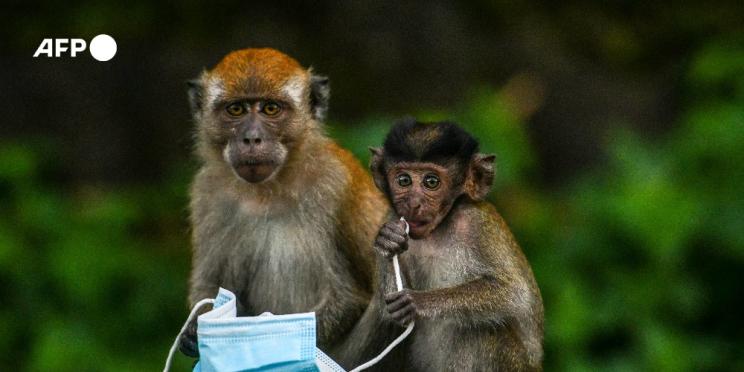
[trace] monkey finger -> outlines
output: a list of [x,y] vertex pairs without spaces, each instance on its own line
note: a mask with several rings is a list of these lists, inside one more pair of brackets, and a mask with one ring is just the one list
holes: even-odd
[[402,297],[392,302],[387,303],[387,307],[388,311],[393,312],[406,307],[410,305],[412,301],[408,298],[406,297]]
[[393,249],[398,244],[395,242],[386,237],[383,239],[381,239],[381,242],[383,246],[389,249]]
[[401,312],[401,316],[397,319],[400,323],[400,324],[404,326],[408,324],[410,321],[414,319],[414,317],[415,313],[410,311],[408,312]]
[[393,233],[387,236],[390,240],[391,240],[397,243],[399,243],[401,244],[407,241],[407,236],[403,235],[404,234]]
[[377,242],[381,243],[388,242],[394,242],[393,238],[396,236],[392,234],[388,234],[384,232],[382,232],[377,236],[376,241]]
[[401,309],[401,312],[405,313],[403,314],[408,314],[415,313],[416,309],[415,305],[414,304],[409,302],[405,307]]
[[390,239],[392,238],[400,235],[398,232],[390,230],[391,229],[383,229],[379,232],[378,236],[383,237]]
[[395,254],[400,252],[400,244],[397,243],[389,240],[386,240],[382,242],[382,247],[386,250]]
[[381,232],[380,232],[375,239],[375,244],[381,244],[386,241],[388,240],[388,239],[385,233]]
[[378,238],[378,239],[375,243],[375,249],[381,253],[382,253],[384,257],[389,258],[393,255],[393,252],[391,252],[392,248],[393,248],[389,241],[383,238]]
[[374,247],[375,251],[376,251],[383,255],[383,257],[385,257],[387,258],[390,253],[389,251],[382,246],[376,244]]
[[404,308],[395,312],[391,313],[391,317],[395,320],[404,324],[406,324],[402,322],[406,319],[412,319],[415,313],[414,311],[413,311],[409,308]]
[[407,250],[407,246],[404,244],[400,243],[396,243],[395,247],[390,250],[396,254],[400,254],[406,251]]
[[390,227],[386,226],[381,232],[388,236],[405,236],[405,230],[401,229],[397,226]]
[[386,303],[390,303],[395,301],[405,294],[405,291],[395,291],[397,292],[393,292],[386,294],[385,293],[384,299]]
[[416,307],[415,303],[410,303],[404,310],[404,314],[405,312],[406,316],[412,319],[416,317],[418,313],[417,307]]
[[399,301],[392,302],[387,304],[386,307],[387,311],[391,313],[395,312],[406,307],[407,306],[407,302],[406,301],[398,300]]
[[385,226],[389,231],[397,235],[405,235],[405,229],[406,223],[402,221],[397,220],[390,223]]
[[399,236],[389,236],[391,237],[387,237],[387,242],[391,244],[390,249],[395,251],[398,253],[406,250],[407,248],[406,243],[406,239]]
[[392,229],[397,229],[401,227],[405,227],[405,223],[402,221],[398,219],[394,219],[394,220],[389,221],[384,225]]
[[387,235],[391,234],[394,230],[389,226],[387,225],[383,225],[380,229],[378,233],[380,235]]
[[396,322],[400,322],[401,320],[405,318],[406,315],[407,314],[401,311],[397,311],[399,312],[391,312],[390,314],[392,319],[396,321]]
[[379,235],[381,236],[390,237],[400,235],[402,234],[400,232],[395,230],[395,229],[388,226],[383,226],[383,228],[379,231]]
[[197,344],[196,336],[191,337],[186,334],[182,334],[180,339],[179,346],[179,350],[185,355],[190,357],[195,358],[199,357],[199,352]]
[[400,312],[404,309],[406,308],[406,304],[401,304],[396,303],[389,305],[385,309],[389,312],[387,313],[394,314]]

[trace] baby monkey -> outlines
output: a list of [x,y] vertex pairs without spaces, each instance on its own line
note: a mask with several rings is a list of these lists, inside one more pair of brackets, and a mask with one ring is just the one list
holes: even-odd
[[[405,347],[405,369],[424,371],[541,371],[543,328],[543,308],[541,296],[529,264],[507,226],[492,204],[484,200],[492,184],[494,155],[480,154],[478,142],[469,134],[451,122],[424,123],[406,119],[395,124],[386,138],[383,148],[372,148],[371,170],[376,184],[389,198],[397,215],[404,217],[410,228],[409,235],[405,231],[405,223],[396,216],[381,227],[375,242],[375,249],[387,262],[380,271],[380,280],[389,317],[402,326],[415,320],[416,326]],[[395,254],[402,254],[399,258],[406,289],[396,293],[390,261]]]

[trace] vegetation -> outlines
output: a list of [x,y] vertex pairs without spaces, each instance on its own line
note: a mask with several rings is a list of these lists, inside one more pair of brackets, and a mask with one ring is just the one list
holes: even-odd
[[[237,3],[208,8],[198,2],[121,4],[112,1],[48,2],[0,11],[4,34],[0,140],[0,288],[0,369],[12,371],[158,371],[187,314],[186,292],[190,260],[187,189],[197,166],[189,158],[188,110],[182,82],[229,50],[250,46],[275,46],[332,78],[333,94],[329,134],[367,163],[369,146],[379,145],[391,122],[403,113],[427,120],[454,119],[480,138],[483,151],[497,154],[496,182],[490,197],[505,217],[529,259],[544,297],[546,314],[545,371],[744,371],[744,323],[741,285],[744,258],[744,1],[676,3],[567,1],[562,3],[412,0],[404,2],[339,2],[322,0],[306,4],[267,2],[256,8]],[[100,33],[111,33],[120,45],[116,58],[107,64],[88,58],[34,59],[30,56],[44,37],[81,37],[87,40]],[[174,370],[189,370],[193,361],[179,355]]]

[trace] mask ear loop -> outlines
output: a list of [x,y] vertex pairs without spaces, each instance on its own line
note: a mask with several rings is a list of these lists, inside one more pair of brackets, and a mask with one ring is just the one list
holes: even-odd
[[[398,259],[398,255],[394,255],[393,258],[393,263],[395,275],[396,285],[398,291],[402,291],[403,289],[402,278],[400,270],[400,267]],[[405,223],[405,232],[407,236],[409,233],[409,225],[403,216],[399,219]]]
[[[368,368],[376,364],[386,356],[390,351],[404,340],[412,331],[414,327],[414,321],[408,324],[406,330],[392,342],[378,355],[374,358],[350,371],[351,372],[357,372]],[[393,263],[397,290],[400,292],[403,288],[402,280],[398,258],[398,254],[393,257]],[[399,219],[405,223],[405,231],[408,236],[409,230],[409,225],[403,216]]]
[[213,304],[215,300],[210,298],[206,298],[208,299],[203,299],[196,303],[192,309],[185,323],[176,337],[174,342],[170,349],[163,372],[168,372],[171,367],[173,358],[178,345],[181,334],[183,334],[187,328],[189,324],[193,319],[200,308],[207,304]]

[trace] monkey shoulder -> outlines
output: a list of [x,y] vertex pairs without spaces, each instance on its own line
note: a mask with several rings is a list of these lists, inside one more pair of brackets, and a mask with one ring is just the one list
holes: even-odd
[[477,229],[477,236],[492,241],[495,237],[497,242],[514,246],[516,242],[506,222],[493,204],[487,201],[469,201],[463,204],[462,214],[464,215],[463,223],[467,223],[473,226]]
[[468,200],[459,204],[457,210],[453,212],[452,219],[456,234],[464,236],[468,244],[478,251],[480,257],[481,257],[498,270],[504,270],[517,273],[524,270],[520,269],[528,264],[525,257],[515,238],[506,223],[493,204],[487,201],[476,201]]
[[508,228],[503,219],[496,209],[494,205],[487,201],[475,201],[468,199],[459,202],[453,209],[449,218],[451,226],[457,232],[461,234],[476,237],[492,235]]
[[495,206],[491,202],[484,200],[477,201],[471,200],[466,200],[460,203],[460,208],[469,219],[477,221],[504,221]]
[[333,172],[337,173],[344,180],[343,187],[335,187],[337,201],[331,209],[334,219],[338,222],[335,234],[337,247],[344,253],[351,264],[358,269],[354,271],[355,279],[370,292],[375,263],[374,255],[371,251],[374,238],[383,222],[388,210],[387,203],[383,196],[375,187],[370,176],[357,159],[348,151],[329,139],[324,148],[328,155],[326,158],[333,160]]
[[340,217],[344,217],[367,220],[367,224],[362,225],[365,227],[371,224],[376,228],[381,224],[388,211],[386,200],[380,191],[375,187],[371,177],[355,156],[349,151],[343,148],[336,143],[329,140],[326,145],[326,149],[339,163],[338,165],[341,169],[347,181],[348,187],[344,188],[339,213]]
[[486,201],[472,202],[468,210],[473,223],[479,222],[478,243],[482,257],[492,264],[497,277],[509,279],[503,282],[509,282],[525,301],[523,305],[532,308],[531,312],[535,313],[540,318],[539,322],[542,322],[542,299],[531,268],[527,259],[505,221],[492,204]]
[[331,157],[339,161],[339,166],[342,167],[347,176],[354,180],[351,191],[356,192],[371,190],[375,189],[371,178],[356,157],[349,151],[343,148],[335,142],[329,139],[324,148],[331,154]]

